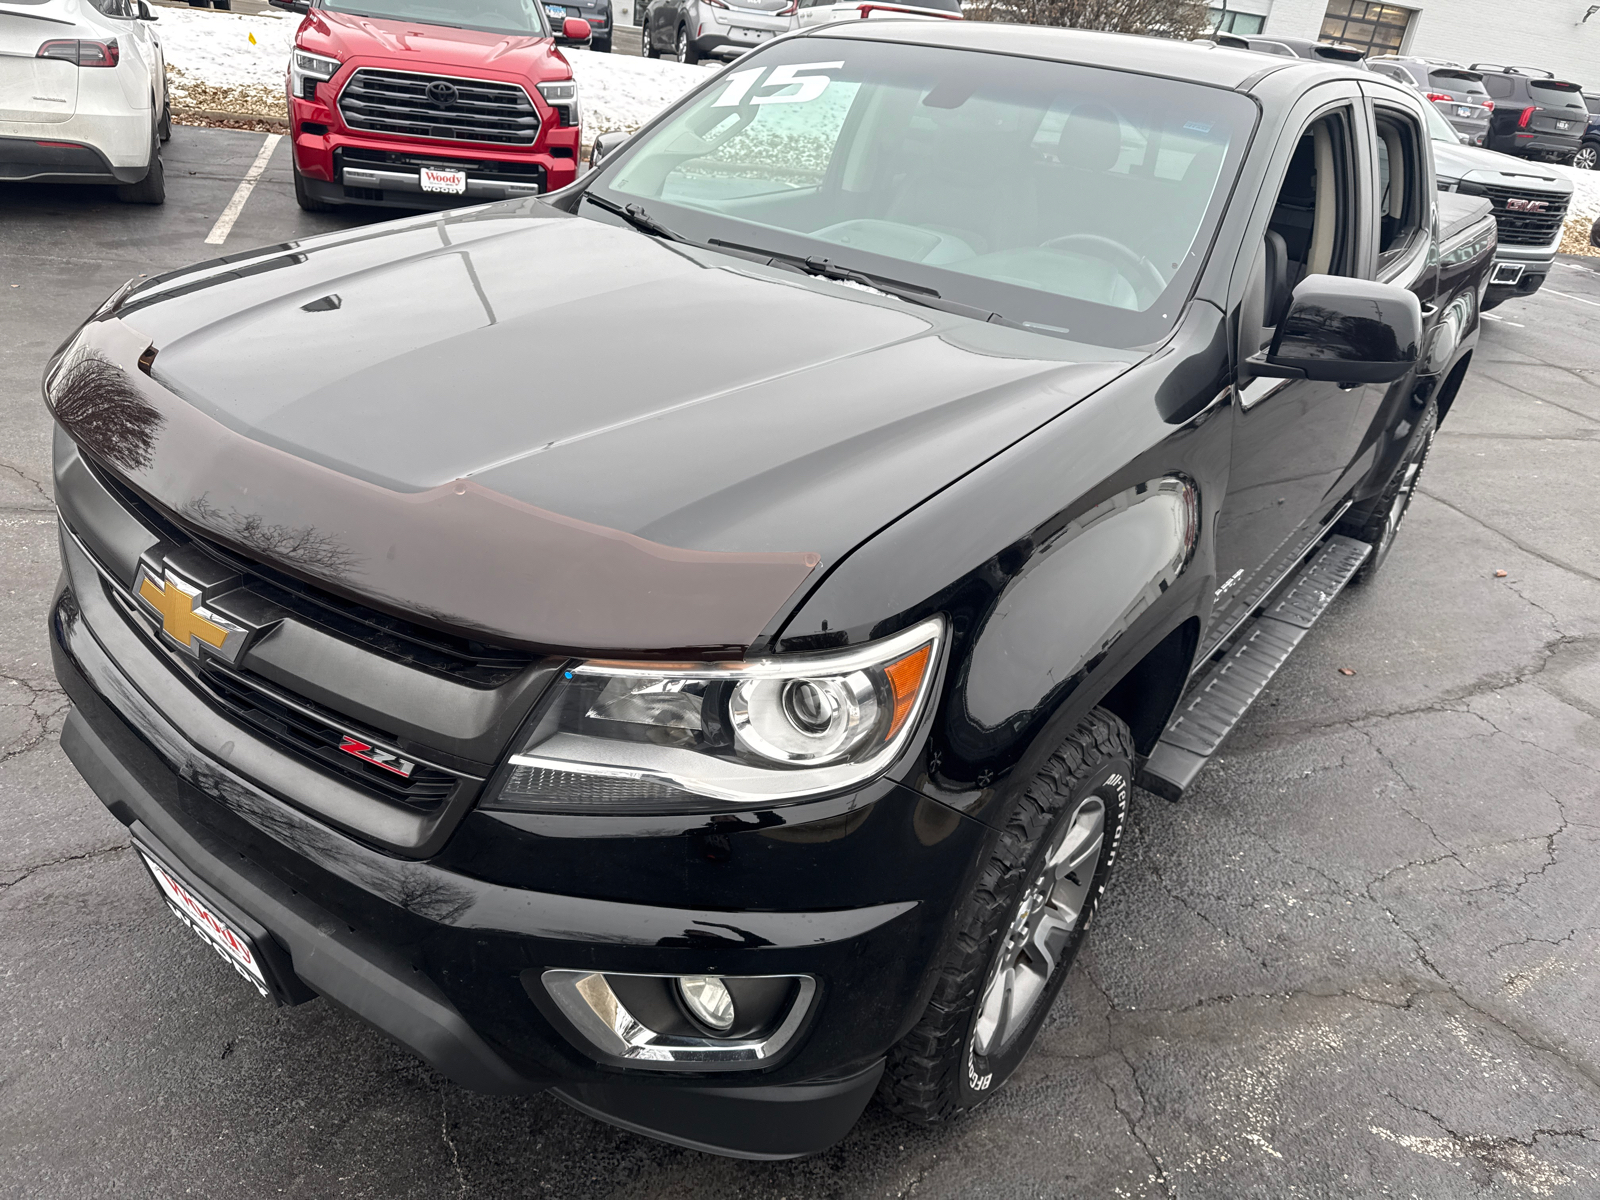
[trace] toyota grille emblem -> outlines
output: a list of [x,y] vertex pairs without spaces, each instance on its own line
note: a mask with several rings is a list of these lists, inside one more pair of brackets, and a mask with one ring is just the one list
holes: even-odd
[[427,90],[429,100],[435,104],[442,107],[454,104],[458,97],[458,90],[453,84],[442,80],[435,80],[430,83]]

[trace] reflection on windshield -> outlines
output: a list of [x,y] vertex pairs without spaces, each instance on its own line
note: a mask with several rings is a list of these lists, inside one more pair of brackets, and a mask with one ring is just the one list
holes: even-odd
[[324,0],[323,7],[330,11],[368,17],[501,33],[546,36],[539,0],[432,0]]
[[719,239],[783,253],[824,256],[842,266],[907,279],[951,299],[1054,328],[1082,324],[1085,305],[1166,323],[1175,314],[1170,295],[1191,282],[1255,110],[1245,98],[1220,89],[1057,63],[931,48],[810,38],[747,59],[656,132],[617,156],[595,188],[624,202],[642,202],[653,217],[697,240]]

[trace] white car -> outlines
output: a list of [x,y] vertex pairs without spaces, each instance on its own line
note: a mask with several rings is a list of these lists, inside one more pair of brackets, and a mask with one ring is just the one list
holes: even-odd
[[160,205],[165,197],[160,145],[171,133],[163,48],[151,24],[158,18],[146,0],[0,0],[0,181],[112,184],[123,201]]

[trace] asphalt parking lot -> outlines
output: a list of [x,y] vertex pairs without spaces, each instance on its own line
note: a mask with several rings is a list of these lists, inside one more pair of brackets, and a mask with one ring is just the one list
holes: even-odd
[[[0,187],[0,819],[0,1195],[37,1196],[1099,1197],[1600,1196],[1600,430],[1600,260],[1563,260],[1543,292],[1494,313],[1395,551],[1376,582],[1341,596],[1181,806],[1138,795],[1122,859],[1094,935],[1028,1062],[1006,1090],[971,1119],[936,1131],[907,1126],[877,1107],[830,1153],[789,1164],[742,1163],[670,1147],[601,1125],[549,1099],[494,1099],[461,1092],[348,1015],[320,1002],[274,1011],[170,915],[113,821],[58,749],[64,702],[49,668],[44,615],[58,570],[47,417],[37,392],[44,360],[92,307],[127,277],[390,215],[358,211],[314,218],[294,206],[286,146],[279,143],[222,244],[205,242],[265,144],[260,134],[178,128],[167,151],[169,202],[161,209],[132,208],[92,189]],[[319,370],[286,347],[283,370]]]

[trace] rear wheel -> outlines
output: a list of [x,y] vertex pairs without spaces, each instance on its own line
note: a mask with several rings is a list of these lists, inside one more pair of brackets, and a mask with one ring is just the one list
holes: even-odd
[[1374,503],[1342,521],[1338,531],[1373,545],[1373,551],[1354,579],[1358,584],[1370,581],[1383,565],[1412,501],[1437,430],[1437,406],[1431,399],[1416,425],[1405,454],[1382,493]]
[[699,64],[700,56],[692,41],[688,36],[686,26],[679,26],[676,44],[677,57],[681,63],[691,65]]
[[977,885],[958,913],[955,938],[940,966],[931,1001],[917,1025],[890,1052],[878,1096],[890,1109],[911,1121],[936,1124],[976,1107],[1000,1088],[1026,1056],[1077,954],[1113,865],[1125,817],[1133,768],[1131,735],[1122,720],[1098,708],[1061,744],[1029,786],[982,866]]
[[145,177],[136,183],[117,185],[116,192],[118,199],[124,202],[151,205],[162,205],[165,199],[163,163],[161,157],[159,136],[153,131],[148,169]]
[[610,53],[612,48],[610,38],[602,40],[591,40],[590,49],[595,52]]
[[1576,153],[1571,164],[1579,169],[1594,170],[1600,169],[1600,146],[1592,144],[1584,144]]
[[294,193],[297,203],[302,210],[309,212],[331,212],[337,207],[311,195],[306,185],[304,178],[296,166],[293,170]]

